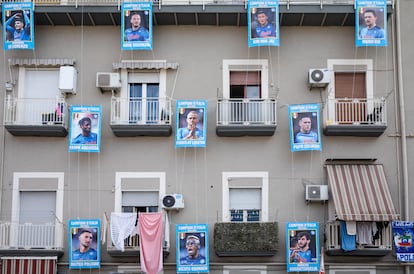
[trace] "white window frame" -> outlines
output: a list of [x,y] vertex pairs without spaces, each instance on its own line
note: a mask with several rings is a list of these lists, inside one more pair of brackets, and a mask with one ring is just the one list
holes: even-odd
[[[159,98],[166,98],[167,69],[139,69],[141,70],[135,69],[120,69],[121,84],[122,82],[120,93],[120,97],[128,101],[129,99],[129,83],[128,79],[129,73],[140,73],[138,72],[153,74],[158,74],[159,83],[158,81],[159,87]],[[121,119],[127,121],[129,120],[129,103],[125,103],[125,107],[121,109]],[[165,109],[165,100],[160,100],[159,110]],[[166,62],[165,60],[153,60],[155,61],[150,61],[151,63]],[[125,60],[122,62],[146,62],[144,61],[131,61]],[[146,113],[145,109],[142,109],[141,112]],[[144,82],[141,84],[149,84]],[[144,107],[146,107],[144,103]]]
[[376,274],[376,267],[374,266],[364,266],[360,265],[348,266],[341,266],[331,265],[333,266],[329,266],[329,269],[328,274],[337,274],[337,271],[340,272],[346,271],[348,273],[356,272],[360,273],[361,271],[365,271],[370,274]]
[[325,121],[327,120],[326,117],[335,117],[335,104],[329,104],[329,102],[334,102],[335,98],[335,72],[365,72],[366,78],[366,98],[368,102],[371,102],[374,97],[374,92],[373,69],[373,64],[372,59],[327,59],[327,66],[328,70],[331,74],[331,80],[327,87],[328,93],[328,107],[325,109],[329,112],[325,116]]
[[[55,220],[56,229],[55,232],[55,239],[58,243],[63,237],[63,230],[59,228],[63,218],[63,208],[64,186],[64,173],[58,172],[14,172],[13,175],[12,205],[12,214],[11,218],[12,226],[13,227],[10,232],[10,242],[11,246],[17,246],[18,234],[18,230],[16,226],[20,225],[19,224],[20,212],[20,193],[26,191],[52,191],[56,192]],[[46,187],[42,187],[35,185],[31,188],[25,187],[21,189],[21,180],[25,179],[57,179],[52,183],[54,188]]]
[[[159,202],[165,193],[166,189],[166,177],[165,172],[116,172],[115,179],[115,197],[114,212],[121,213],[122,211],[122,192],[127,191],[155,191],[159,192]],[[148,188],[143,189],[138,185],[131,187],[126,187],[123,183],[123,179],[159,179],[150,189]],[[161,204],[159,204],[158,211],[161,212]]]
[[243,274],[249,274],[249,273],[254,271],[255,272],[260,271],[260,274],[267,274],[267,267],[262,265],[241,266],[234,265],[232,266],[225,266],[227,265],[223,266],[223,274],[228,274],[232,271],[238,271],[238,273]]
[[[223,172],[222,175],[222,222],[230,222],[231,218],[230,213],[230,188],[255,188],[253,189],[261,188],[261,215],[260,222],[268,222],[268,205],[269,181],[269,177],[268,172]],[[257,178],[261,179],[261,186],[253,185],[246,185],[244,184],[239,186],[235,185],[230,186],[228,182],[235,178]]]
[[268,62],[268,60],[264,59],[227,59],[223,61],[223,98],[228,99],[230,98],[230,71],[261,71],[261,98],[265,99],[269,98]]

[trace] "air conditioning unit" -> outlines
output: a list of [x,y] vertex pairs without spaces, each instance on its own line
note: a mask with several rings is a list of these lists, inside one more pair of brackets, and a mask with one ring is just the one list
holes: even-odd
[[324,201],[328,200],[328,186],[326,185],[306,185],[306,190],[305,197],[306,201]]
[[181,194],[167,194],[163,196],[161,201],[162,203],[162,207],[165,209],[179,209],[184,208],[184,202],[183,195]]
[[77,71],[75,67],[71,66],[61,66],[59,72],[59,90],[63,93],[67,93],[76,94],[77,76]]
[[311,86],[312,87],[323,87],[327,86],[330,82],[330,74],[329,70],[325,68],[326,69],[309,69],[309,76],[308,74],[309,79],[309,83]]
[[100,88],[102,91],[111,90],[117,90],[122,87],[121,86],[120,75],[121,74],[117,73],[98,72],[96,76],[96,87]]

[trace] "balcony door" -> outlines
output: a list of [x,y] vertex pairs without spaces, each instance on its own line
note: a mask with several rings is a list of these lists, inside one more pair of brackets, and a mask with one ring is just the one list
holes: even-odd
[[128,73],[129,91],[129,122],[132,124],[142,124],[155,123],[159,121],[160,114],[159,112],[160,108],[159,103],[159,73]]
[[20,207],[19,218],[18,241],[18,247],[37,248],[47,246],[54,246],[55,224],[56,217],[55,213],[56,203],[56,191],[22,191],[20,194]]
[[241,123],[248,122],[255,122],[260,121],[260,117],[261,115],[260,111],[261,87],[261,71],[230,71],[230,99],[232,99],[231,111],[232,121]]
[[352,124],[364,121],[367,113],[366,108],[367,107],[366,100],[367,95],[366,92],[366,72],[335,72],[335,99],[337,99],[336,114],[336,120],[341,124]]
[[56,109],[56,100],[62,96],[58,88],[59,86],[59,69],[35,69],[21,68],[19,79],[23,79],[23,86],[19,95],[18,107],[19,109],[19,117],[25,122],[30,124],[37,123],[41,123],[42,119],[42,113],[53,113]]

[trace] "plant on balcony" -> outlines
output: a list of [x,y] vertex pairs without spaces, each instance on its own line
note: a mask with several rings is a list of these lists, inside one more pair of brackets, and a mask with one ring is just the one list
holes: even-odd
[[214,227],[214,247],[215,251],[218,256],[271,256],[275,255],[278,248],[278,226],[277,222],[263,222],[259,223],[243,222],[238,223],[234,222],[230,223],[216,223]]

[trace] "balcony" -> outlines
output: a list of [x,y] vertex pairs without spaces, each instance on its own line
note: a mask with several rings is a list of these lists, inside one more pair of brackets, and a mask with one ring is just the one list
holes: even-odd
[[[108,229],[105,236],[107,240],[107,251],[110,256],[115,257],[139,257],[140,251],[139,239],[139,235],[130,236],[124,240],[124,251],[120,250],[116,248],[112,241],[111,234],[111,229]],[[169,239],[170,224],[167,220],[164,225],[163,242],[163,256],[166,257],[169,255],[170,242]],[[109,228],[112,225],[108,219],[108,221]]]
[[378,137],[383,134],[387,127],[387,117],[386,100],[382,98],[366,99],[350,98],[346,98],[342,99],[337,99],[329,100],[324,107],[324,134],[328,136],[347,136],[370,137]]
[[4,124],[6,129],[14,136],[35,136],[58,137],[65,137],[68,133],[68,111],[66,103],[63,98],[53,99],[21,98],[15,98],[9,95],[5,97],[4,112]]
[[326,254],[333,256],[384,256],[392,252],[392,243],[393,245],[391,222],[388,222],[388,225],[384,226],[378,235],[378,239],[373,239],[372,245],[360,245],[356,243],[355,250],[349,251],[344,251],[341,247],[341,230],[339,221],[335,221],[333,222],[327,223],[325,230],[326,244]]
[[[247,26],[247,0],[153,0],[153,19],[154,25],[199,25],[222,26]],[[33,0],[36,6],[35,19],[36,25],[57,26],[61,25],[78,26],[85,25],[89,26],[106,25],[121,25],[120,8],[122,0]],[[286,0],[280,2],[280,26],[355,26],[355,19],[354,0]],[[394,0],[388,0],[388,14],[393,13]],[[16,0],[6,0],[5,2],[16,2]]]
[[228,137],[251,136],[273,136],[276,129],[276,100],[272,99],[220,99],[217,103],[217,117],[216,134],[219,136]]
[[62,257],[64,253],[63,240],[63,224],[31,224],[27,223],[23,224],[16,224],[5,222],[0,222],[0,255],[13,256],[53,256]]
[[278,222],[227,222],[225,223],[216,223],[214,226],[214,247],[215,251],[218,256],[274,256],[278,249]]
[[171,115],[171,100],[166,98],[124,98],[113,96],[111,100],[111,120],[110,125],[115,135],[119,137],[151,136],[163,136],[167,137],[172,134]]

